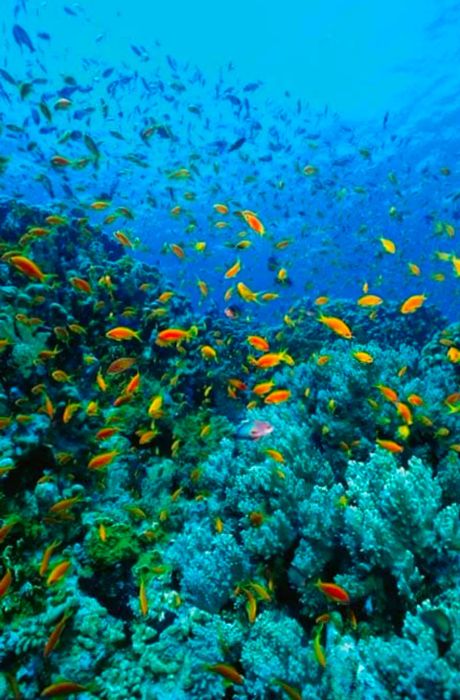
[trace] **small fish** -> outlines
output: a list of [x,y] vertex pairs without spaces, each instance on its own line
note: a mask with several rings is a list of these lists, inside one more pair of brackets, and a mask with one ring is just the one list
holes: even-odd
[[237,670],[234,666],[226,663],[218,663],[206,666],[207,670],[208,670],[221,676],[232,683],[239,685],[244,685],[244,678]]
[[372,307],[380,305],[383,303],[383,299],[380,296],[371,294],[365,294],[358,299],[358,305],[365,307]]
[[291,391],[286,389],[276,389],[268,394],[264,399],[264,403],[272,405],[281,403],[287,401],[291,396]]
[[124,390],[124,393],[128,394],[132,394],[133,393],[139,389],[140,381],[140,374],[138,371],[131,379],[128,383]]
[[234,151],[237,150],[243,146],[246,141],[246,140],[243,136],[236,141],[227,149],[229,153]]
[[87,294],[91,294],[92,290],[91,284],[87,280],[77,277],[71,277],[69,280],[71,284],[74,288]]
[[118,342],[123,341],[134,339],[141,341],[139,335],[140,331],[135,331],[129,327],[118,326],[106,332],[106,337],[110,339],[114,340]]
[[320,315],[318,321],[326,325],[329,329],[333,331],[340,336],[347,339],[351,339],[353,337],[352,332],[348,325],[341,319],[336,317]]
[[65,575],[71,566],[71,562],[68,560],[64,560],[66,561],[61,562],[54,567],[49,575],[47,579],[47,585],[49,586],[54,584],[61,580]]
[[423,294],[418,295],[414,295],[410,297],[404,301],[400,308],[400,312],[403,314],[408,314],[413,313],[421,307],[424,303],[427,297]]
[[224,275],[224,278],[229,279],[235,277],[241,270],[241,263],[239,259],[237,259],[237,261],[228,269],[227,270]]
[[257,384],[253,387],[252,392],[259,396],[262,396],[270,392],[273,387],[274,385],[275,387],[275,382],[273,381],[269,381],[267,382],[262,382]]
[[118,230],[113,234],[114,236],[122,246],[127,247],[132,249],[134,246],[132,242],[126,234],[122,231]]
[[82,498],[81,494],[70,498],[62,499],[54,504],[49,508],[49,512],[54,514],[59,513],[66,511],[70,508],[77,503],[81,502]]
[[51,697],[71,695],[78,693],[81,693],[87,690],[87,687],[72,681],[64,680],[52,684],[46,687],[41,693],[40,697]]
[[0,598],[4,597],[7,593],[11,585],[12,581],[12,575],[10,569],[8,569],[0,581]]
[[387,253],[394,254],[396,251],[396,246],[394,242],[390,239],[387,239],[382,237],[379,239],[382,245],[382,246]]
[[107,374],[118,374],[123,372],[129,369],[137,362],[137,358],[127,357],[122,357],[115,360],[110,364],[106,371]]
[[371,354],[364,351],[356,351],[354,352],[353,353],[353,357],[361,363],[368,364],[369,364],[373,363],[374,359],[372,355]]
[[148,411],[148,414],[151,418],[156,419],[163,417],[163,412],[162,408],[163,404],[163,398],[161,395],[157,395],[152,398]]
[[35,49],[29,36],[24,28],[17,24],[13,25],[13,35],[14,39],[21,48],[23,45],[27,47],[31,53],[35,52]]
[[376,441],[378,445],[390,452],[395,454],[404,452],[404,447],[392,440],[381,439],[377,439]]
[[247,342],[253,347],[258,350],[262,351],[266,353],[270,350],[268,341],[264,338],[260,336],[255,335],[251,335],[247,337]]
[[55,540],[46,548],[42,557],[41,563],[39,568],[39,572],[40,576],[44,576],[48,570],[49,562],[53,552],[62,542]]
[[8,523],[7,523],[1,527],[0,528],[0,544],[3,543],[11,530],[18,521],[14,520]]
[[350,601],[350,597],[347,591],[339,585],[332,582],[332,583],[323,582],[319,579],[314,585],[328,598],[333,601],[337,603],[344,604],[348,604]]
[[249,210],[244,210],[240,212],[240,213],[243,218],[250,228],[260,235],[264,235],[266,231],[264,225],[255,213]]
[[267,353],[263,355],[256,359],[250,357],[250,362],[255,366],[262,369],[267,369],[279,365],[282,361],[291,366],[294,365],[294,360],[286,351],[282,351],[277,353]]
[[34,279],[40,282],[45,282],[46,276],[36,263],[34,261],[27,257],[19,255],[14,255],[9,258],[9,262],[11,262],[15,268],[31,279]]
[[280,686],[290,700],[302,700],[302,696],[301,691],[279,679],[275,679],[273,682]]
[[236,439],[244,439],[257,440],[264,436],[273,433],[274,427],[269,422],[258,420],[252,421],[244,421],[237,429],[235,435]]
[[104,468],[112,463],[113,461],[120,453],[115,450],[107,452],[98,454],[89,460],[88,464],[88,468],[98,470]]
[[326,667],[326,658],[324,649],[321,643],[321,637],[322,625],[320,625],[320,629],[315,636],[313,642],[313,649],[315,657],[318,663],[324,668]]
[[389,401],[394,402],[398,401],[398,396],[397,392],[390,387],[389,387],[385,385],[379,384],[374,387],[378,389],[384,397],[386,399]]
[[106,440],[115,435],[119,432],[119,428],[115,427],[107,427],[101,429],[96,433],[95,438],[100,441]]
[[275,461],[280,463],[284,463],[285,461],[283,454],[279,451],[274,449],[266,449],[264,452]]
[[192,326],[188,331],[178,328],[168,328],[158,333],[157,337],[155,342],[159,345],[166,345],[174,343],[178,343],[185,340],[189,340],[197,335],[198,330],[196,326]]
[[61,619],[52,631],[45,645],[43,655],[46,658],[54,650],[58,643],[65,626],[71,614],[65,612]]
[[205,345],[200,347],[200,352],[203,358],[207,360],[217,360],[217,354],[216,350],[212,347],[208,345]]

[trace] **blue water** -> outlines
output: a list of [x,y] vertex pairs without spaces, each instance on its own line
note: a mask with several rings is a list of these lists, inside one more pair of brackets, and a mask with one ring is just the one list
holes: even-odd
[[[210,3],[164,5],[137,2],[130,6],[100,3],[8,3],[3,21],[4,53],[1,65],[18,84],[13,86],[2,76],[2,153],[11,158],[1,189],[28,202],[55,203],[64,211],[80,208],[97,225],[111,210],[95,214],[87,206],[100,197],[131,208],[136,219],[123,228],[150,248],[144,259],[161,264],[177,286],[194,295],[197,277],[205,279],[212,291],[208,299],[222,307],[222,272],[237,258],[232,248],[242,227],[232,213],[243,208],[257,212],[268,232],[262,240],[254,235],[251,247],[241,252],[245,283],[257,290],[278,292],[274,272],[286,266],[292,283],[275,305],[285,312],[291,300],[304,292],[357,299],[365,281],[386,299],[399,301],[402,286],[410,293],[429,293],[429,299],[452,317],[458,302],[458,287],[450,264],[436,259],[436,251],[454,254],[456,238],[446,235],[441,222],[456,225],[458,214],[455,134],[458,105],[458,4],[445,2],[370,3],[337,1],[330,3],[290,3],[285,13],[259,2],[234,4],[227,13]],[[56,154],[72,159],[92,157],[82,140],[86,133],[99,145],[100,159],[79,171],[69,168],[54,172],[49,159]],[[15,23],[27,30],[34,51],[15,42],[11,29]],[[187,261],[159,253],[171,241],[185,246]],[[219,217],[212,209],[220,201],[231,208],[224,229],[213,228]],[[193,164],[190,180],[170,182],[168,173]],[[154,123],[168,127],[167,137],[155,133],[143,142],[140,133]],[[382,253],[379,237],[391,238],[398,247],[395,256]],[[59,96],[71,96],[70,108],[58,112],[52,108]],[[192,244],[202,238],[208,242],[206,256],[196,254]],[[419,264],[422,274],[417,278],[408,273],[408,262]],[[19,85],[30,82],[30,95],[18,99]],[[39,109],[42,101],[53,111],[50,123]],[[41,174],[49,178],[53,193],[36,181]],[[307,163],[319,171],[309,178],[301,173]],[[287,238],[293,243],[278,252],[274,243]],[[229,153],[229,146],[244,137],[243,147]],[[103,228],[109,235],[121,226],[118,221]],[[169,211],[177,205],[182,208],[176,219]],[[184,192],[192,192],[194,201],[184,199]]]

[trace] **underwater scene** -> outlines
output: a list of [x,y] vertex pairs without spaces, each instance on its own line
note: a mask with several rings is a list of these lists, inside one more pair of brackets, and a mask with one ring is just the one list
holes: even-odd
[[350,0],[269,2],[236,0],[230,7],[205,0],[165,4],[144,0],[1,0],[0,77],[0,700],[78,699],[133,700],[460,700],[460,52],[460,3],[449,0]]

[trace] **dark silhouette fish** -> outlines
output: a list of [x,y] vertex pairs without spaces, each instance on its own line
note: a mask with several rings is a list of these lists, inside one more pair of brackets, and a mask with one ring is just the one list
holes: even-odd
[[0,83],[0,97],[1,97],[11,104],[11,100],[9,96]]
[[228,148],[228,152],[231,152],[239,149],[245,143],[246,139],[243,137],[241,137]]
[[1,77],[7,82],[15,86],[17,85],[17,81],[5,70],[4,69],[0,69],[0,77]]
[[19,46],[25,45],[31,52],[35,52],[35,49],[29,36],[25,30],[20,25],[16,24],[13,28],[13,35],[14,39]]

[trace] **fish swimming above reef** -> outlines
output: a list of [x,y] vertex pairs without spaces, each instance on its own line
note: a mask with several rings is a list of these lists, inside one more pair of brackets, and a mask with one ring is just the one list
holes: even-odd
[[257,440],[273,432],[274,428],[269,422],[258,420],[251,421],[247,420],[240,424],[236,430],[235,437],[238,439],[253,440]]

